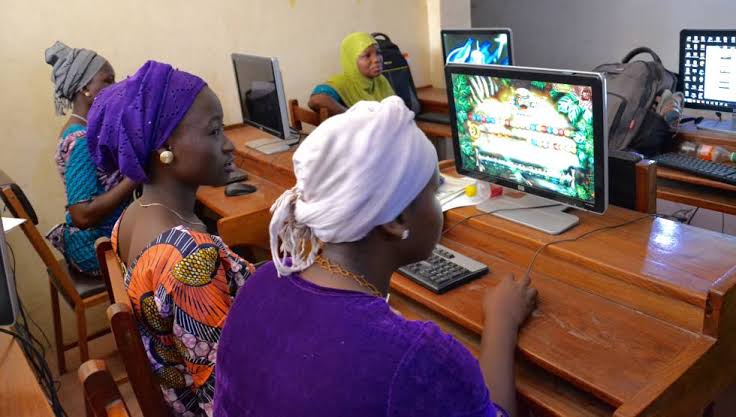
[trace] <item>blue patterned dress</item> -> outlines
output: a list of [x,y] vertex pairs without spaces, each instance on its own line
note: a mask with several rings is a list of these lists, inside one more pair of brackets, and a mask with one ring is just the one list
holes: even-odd
[[94,275],[99,275],[99,265],[96,258],[94,245],[96,240],[101,237],[110,237],[115,223],[129,202],[124,202],[114,212],[95,227],[83,230],[74,226],[68,208],[73,205],[91,201],[96,197],[109,191],[121,182],[123,178],[118,172],[109,176],[98,170],[92,159],[88,149],[86,133],[86,126],[78,124],[71,124],[62,132],[59,145],[55,157],[56,164],[65,186],[67,200],[65,222],[56,226],[48,233],[47,237],[51,242],[64,256],[69,265],[82,272]]

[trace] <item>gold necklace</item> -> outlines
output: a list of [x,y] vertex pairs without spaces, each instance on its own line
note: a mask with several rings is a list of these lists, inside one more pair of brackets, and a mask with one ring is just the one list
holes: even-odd
[[196,225],[205,226],[204,222],[199,221],[195,221],[189,220],[185,218],[180,214],[176,211],[161,203],[155,203],[157,202],[152,203],[144,204],[138,199],[138,203],[140,207],[145,208],[156,206],[162,207],[168,210],[175,215],[181,220],[191,225]]
[[384,297],[380,291],[372,284],[366,280],[364,276],[356,274],[346,269],[340,265],[332,262],[320,255],[319,254],[314,262],[327,272],[328,272],[352,279],[357,283],[368,290],[370,294],[381,298],[385,298],[388,302],[388,296]]

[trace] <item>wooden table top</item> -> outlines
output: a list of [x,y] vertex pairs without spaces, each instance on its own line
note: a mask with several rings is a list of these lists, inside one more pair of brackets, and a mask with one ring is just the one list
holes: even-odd
[[[517,383],[520,394],[539,415],[572,416],[604,416],[693,415],[736,378],[728,364],[736,360],[736,337],[730,326],[736,326],[736,238],[611,206],[603,216],[574,210],[581,223],[565,233],[554,237],[493,216],[480,216],[467,221],[444,234],[442,243],[488,265],[491,273],[442,295],[434,294],[397,273],[392,280],[392,303],[408,317],[435,320],[477,353],[482,325],[481,298],[486,289],[495,286],[502,273],[511,272],[518,276],[525,272],[536,251],[549,243],[581,237],[577,241],[562,242],[545,247],[533,264],[532,279],[539,292],[539,308],[520,333]],[[294,184],[290,152],[269,156],[245,147],[245,143],[263,134],[251,128],[237,127],[226,132],[235,145],[240,167],[269,181],[275,194]],[[472,206],[449,211],[445,216],[446,228],[480,213]],[[221,199],[221,205],[233,205],[227,215],[239,210],[233,200]],[[265,204],[267,196],[261,201],[253,200],[253,207]]]
[[0,416],[29,417],[55,416],[46,397],[35,376],[22,350],[16,341],[9,335],[0,332]]

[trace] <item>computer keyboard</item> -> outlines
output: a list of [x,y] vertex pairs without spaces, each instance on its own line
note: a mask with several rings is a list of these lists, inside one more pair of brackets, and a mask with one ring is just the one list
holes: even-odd
[[733,185],[736,185],[736,166],[727,165],[699,159],[689,156],[677,153],[666,153],[653,158],[659,165],[670,168],[688,172],[703,177]]
[[421,285],[437,293],[443,293],[453,288],[486,274],[490,270],[487,266],[464,255],[438,244],[433,251],[432,255],[429,259],[402,267],[399,272]]

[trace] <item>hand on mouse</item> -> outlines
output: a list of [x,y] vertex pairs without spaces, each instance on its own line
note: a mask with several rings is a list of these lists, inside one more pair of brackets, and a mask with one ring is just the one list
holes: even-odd
[[530,286],[531,281],[528,275],[518,279],[514,278],[513,274],[507,273],[502,278],[500,283],[493,289],[488,291],[485,296],[483,302],[483,309],[486,317],[511,321],[512,324],[517,327],[521,325],[536,307],[537,290]]

